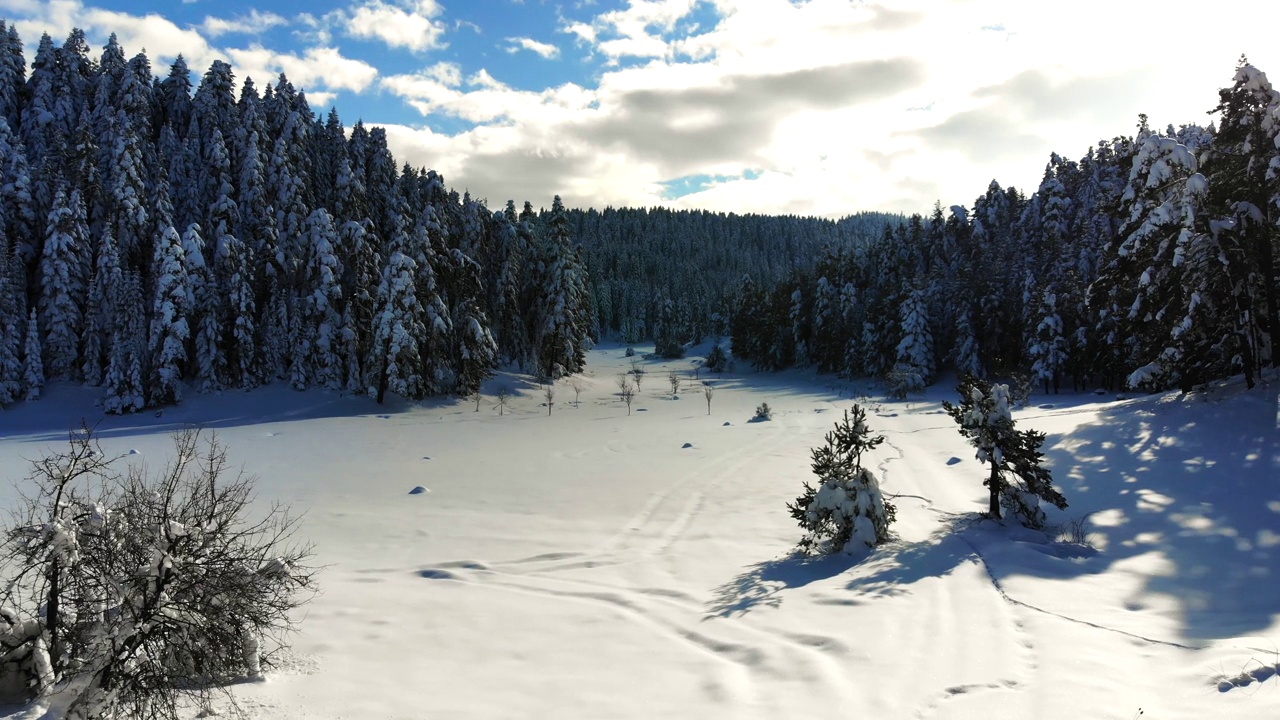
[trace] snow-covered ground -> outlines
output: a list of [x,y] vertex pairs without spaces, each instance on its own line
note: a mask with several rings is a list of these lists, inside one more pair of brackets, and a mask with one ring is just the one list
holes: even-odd
[[[236,464],[257,475],[260,500],[282,499],[307,512],[303,527],[325,569],[287,661],[262,683],[240,685],[234,692],[245,715],[263,718],[735,718],[1245,718],[1280,718],[1280,404],[1275,385],[1247,392],[1233,382],[1193,396],[1038,396],[1014,417],[1021,427],[1043,430],[1054,476],[1072,506],[1050,521],[1084,520],[1090,547],[983,522],[985,472],[939,405],[954,394],[946,380],[907,402],[889,402],[873,387],[803,373],[735,373],[716,380],[711,409],[690,374],[695,360],[651,361],[630,415],[618,396],[617,375],[632,366],[618,345],[592,351],[579,404],[569,383],[559,383],[550,417],[539,388],[520,376],[501,374],[485,387],[491,395],[502,384],[517,392],[507,413],[461,400],[377,406],[367,399],[277,388],[190,398],[160,415],[102,418],[98,432],[105,448],[160,467],[170,451],[169,431],[191,422],[216,430]],[[897,540],[862,558],[803,559],[791,554],[801,532],[785,511],[810,476],[808,451],[855,400],[867,406],[870,427],[888,438],[869,460],[898,504]],[[26,460],[62,447],[69,426],[101,418],[94,391],[64,385],[47,388],[45,399],[0,412],[0,478],[16,481],[27,475]],[[673,368],[686,377],[679,399],[672,399],[666,375]],[[760,401],[774,407],[772,422],[747,423]],[[16,491],[5,482],[0,497],[9,506]]]

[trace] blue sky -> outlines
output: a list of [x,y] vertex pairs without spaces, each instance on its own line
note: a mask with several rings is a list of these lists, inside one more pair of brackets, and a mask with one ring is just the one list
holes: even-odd
[[450,184],[499,205],[509,198],[546,206],[554,193],[576,206],[667,205],[742,212],[842,215],[861,210],[929,211],[933,204],[970,204],[992,179],[1034,190],[1051,150],[1076,158],[1099,139],[1130,133],[1144,111],[1156,126],[1204,121],[1242,52],[1264,70],[1280,73],[1280,51],[1255,0],[1217,0],[1213,5],[1086,0],[1052,4],[1007,0],[637,0],[329,0],[270,2],[235,0],[0,0],[0,15],[16,25],[31,50],[45,31],[60,43],[72,27],[82,27],[96,49],[114,30],[128,54],[145,48],[160,74],[180,51],[198,74],[217,58],[261,84],[283,70],[321,112],[333,106],[349,127],[356,119],[385,127],[397,158],[441,171]]

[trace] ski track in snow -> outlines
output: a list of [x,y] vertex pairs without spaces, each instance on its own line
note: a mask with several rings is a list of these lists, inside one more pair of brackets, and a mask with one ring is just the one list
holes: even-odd
[[671,552],[706,509],[706,497],[738,477],[742,470],[789,439],[785,423],[773,420],[769,440],[753,444],[750,454],[734,448],[701,463],[703,468],[719,468],[708,483],[691,483],[688,478],[704,476],[699,471],[688,472],[651,497],[614,535],[591,552],[551,552],[514,560],[489,563],[471,560],[439,562],[418,572],[425,579],[455,581],[502,591],[600,605],[670,640],[731,666],[718,668],[716,676],[704,679],[704,688],[715,702],[762,707],[781,713],[786,711],[785,699],[762,696],[752,676],[763,673],[776,678],[807,682],[819,677],[833,707],[848,703],[853,688],[842,673],[840,661],[853,652],[846,644],[832,637],[772,630],[736,618],[708,616],[704,603],[682,590],[663,587],[630,587],[578,577],[564,577],[564,572],[631,565],[659,560]]
[[[656,428],[684,411],[646,396],[651,411],[624,420],[617,399],[584,398],[583,407],[607,406],[618,413],[581,437],[593,445],[535,445],[558,469],[613,463],[644,468],[646,475],[628,475],[630,495],[597,517],[586,503],[543,516],[539,493],[501,504],[492,524],[471,524],[484,496],[464,484],[473,477],[455,458],[481,444],[433,445],[428,456],[409,435],[436,423],[436,410],[379,416],[392,421],[391,449],[411,448],[412,465],[381,464],[399,494],[404,474],[431,473],[429,504],[363,507],[380,501],[388,485],[370,484],[371,493],[325,499],[315,517],[383,528],[386,535],[334,535],[363,543],[334,580],[329,602],[313,605],[306,652],[286,657],[266,682],[236,689],[243,717],[329,719],[339,717],[534,717],[521,711],[535,706],[543,717],[819,718],[858,715],[889,718],[1048,717],[1130,717],[1141,702],[1150,717],[1177,717],[1188,697],[1196,717],[1267,717],[1276,703],[1280,653],[1248,638],[1224,636],[1202,646],[1177,637],[1176,623],[1152,613],[1150,623],[1074,593],[1098,575],[1062,575],[999,544],[1013,541],[975,526],[986,501],[975,464],[948,463],[968,449],[934,402],[881,403],[842,389],[784,391],[746,377],[741,390],[726,383],[716,406],[743,413],[765,399],[777,408],[772,422],[722,424]],[[885,496],[899,506],[894,540],[858,561],[806,564],[781,555],[795,526],[780,510],[808,476],[807,452],[851,402],[861,403],[884,442],[872,455]],[[1016,419],[1074,424],[1069,418],[1098,412],[1097,402],[1021,410]],[[244,437],[287,444],[316,431],[300,423]],[[507,420],[478,419],[493,441],[523,438]],[[551,470],[528,472],[534,489],[568,493]],[[1042,592],[1038,579],[1062,583],[1063,596]],[[562,431],[560,408],[539,441]],[[524,557],[513,557],[510,540],[531,540]],[[524,617],[547,626],[518,638]],[[1160,407],[1125,407],[1125,414],[1158,414]],[[475,469],[483,477],[501,477],[493,464]],[[612,644],[590,645],[596,627]],[[337,418],[334,427],[358,429],[359,423]],[[545,408],[516,417],[541,421]],[[137,443],[155,458],[160,446]],[[423,619],[419,605],[441,612]],[[689,439],[697,450],[677,449]]]

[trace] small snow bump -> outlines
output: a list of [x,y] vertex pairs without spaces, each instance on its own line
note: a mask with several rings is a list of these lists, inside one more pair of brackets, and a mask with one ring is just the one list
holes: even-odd
[[431,460],[431,457],[429,456],[423,456],[423,459],[426,460]]
[[727,421],[725,421],[722,426],[726,427],[731,426],[731,422]]
[[137,455],[141,453],[136,449],[132,449],[126,454],[133,455]]
[[682,445],[682,449],[686,449],[694,447],[692,443],[687,442]]
[[953,456],[946,461],[946,465],[950,466],[955,465],[961,462],[960,458]]
[[429,568],[418,571],[419,576],[425,579],[457,580],[457,576],[449,571],[435,568]]
[[431,492],[423,486],[416,486],[407,494],[414,495],[427,493]]

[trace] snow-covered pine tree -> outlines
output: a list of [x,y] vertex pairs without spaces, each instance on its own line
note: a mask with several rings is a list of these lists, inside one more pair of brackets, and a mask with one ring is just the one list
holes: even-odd
[[683,358],[685,354],[684,344],[679,333],[680,329],[677,324],[674,305],[670,297],[664,296],[658,300],[658,313],[655,323],[654,338],[656,355],[666,359],[676,359]]
[[497,346],[487,326],[487,319],[475,300],[467,299],[455,310],[453,324],[458,356],[456,363],[454,392],[462,397],[478,393],[482,384],[492,373],[497,363]]
[[1061,510],[1068,506],[1066,500],[1053,486],[1049,470],[1043,467],[1043,454],[1040,449],[1046,437],[1041,431],[1016,429],[1011,413],[1008,386],[968,377],[957,387],[962,402],[958,406],[944,400],[944,409],[959,426],[959,431],[977,450],[977,458],[982,463],[990,465],[990,474],[983,484],[989,488],[988,518],[1001,519],[1001,507],[1006,509],[1022,524],[1036,529],[1043,528],[1046,517],[1039,503],[1043,499]]
[[805,481],[803,494],[787,506],[791,515],[805,531],[799,547],[806,552],[816,554],[857,551],[885,542],[890,538],[889,527],[896,519],[896,507],[884,498],[874,473],[861,462],[863,454],[872,450],[884,441],[884,436],[872,434],[866,423],[865,409],[855,404],[825,437],[825,445],[811,451],[813,472],[818,478],[817,488]]
[[342,223],[338,231],[336,251],[343,271],[341,286],[344,290],[340,327],[341,331],[337,338],[340,357],[345,358],[345,388],[351,392],[363,392],[367,387],[364,363],[368,356],[372,342],[373,322],[379,259],[369,236],[372,223],[366,219],[359,222],[351,220]]
[[116,312],[114,305],[118,285],[121,279],[121,263],[112,231],[109,227],[104,230],[98,244],[94,275],[89,285],[86,318],[81,340],[82,354],[82,375],[86,385],[97,386],[103,381],[103,373],[110,354],[110,343]]
[[45,370],[49,378],[72,378],[78,375],[79,341],[84,319],[83,304],[87,289],[84,252],[90,247],[83,206],[78,190],[67,192],[65,187],[60,187],[55,197],[53,210],[49,214],[45,241],[40,266],[40,291],[37,308],[40,316],[40,325],[44,332],[42,344],[45,355]]
[[26,153],[19,138],[13,135],[9,123],[0,117],[0,208],[5,222],[4,231],[17,253],[17,257],[24,270],[36,257],[37,240],[41,230],[36,216],[36,204],[32,194],[32,179]]
[[371,357],[366,364],[372,378],[368,392],[381,405],[388,390],[408,399],[419,399],[426,395],[426,384],[421,374],[422,362],[418,352],[427,332],[422,320],[424,313],[418,301],[414,285],[416,272],[415,262],[399,250],[393,250],[384,269],[378,292]]
[[901,339],[896,348],[895,376],[901,375],[900,380],[895,380],[895,385],[900,384],[903,392],[918,392],[932,382],[935,366],[933,341],[928,314],[926,289],[918,286],[911,291],[901,306]]
[[1055,395],[1059,390],[1060,378],[1069,358],[1068,347],[1068,338],[1064,336],[1064,326],[1057,307],[1057,298],[1054,292],[1047,289],[1042,292],[1035,315],[1038,319],[1036,323],[1036,334],[1027,352],[1029,358],[1032,362],[1031,371],[1033,379],[1043,383],[1045,394],[1049,392],[1051,386]]
[[159,82],[155,100],[155,113],[153,121],[153,130],[158,135],[164,127],[169,127],[174,134],[179,136],[185,132],[189,125],[192,112],[192,86],[189,68],[182,54],[179,54],[171,65],[169,72],[165,79]]
[[182,241],[175,229],[168,225],[156,240],[152,268],[154,290],[149,338],[149,380],[147,384],[148,405],[160,406],[180,403],[182,398],[182,381],[187,359],[187,347],[190,336],[189,320],[193,295],[185,266]]
[[1209,181],[1209,202],[1218,217],[1210,226],[1227,262],[1213,270],[1231,278],[1230,292],[1236,307],[1237,344],[1243,353],[1256,354],[1258,365],[1280,366],[1280,281],[1276,280],[1280,270],[1276,262],[1276,227],[1280,217],[1280,95],[1263,72],[1242,57],[1230,87],[1219,90],[1221,120],[1210,152],[1206,153],[1202,169]]
[[337,237],[331,217],[327,211],[321,208],[312,212],[307,219],[305,244],[307,253],[303,270],[302,303],[304,333],[294,351],[296,357],[306,358],[305,363],[298,366],[302,372],[291,379],[295,387],[301,389],[313,382],[322,387],[336,390],[341,387],[346,363],[341,355],[343,329],[340,308],[343,300],[340,282],[343,271],[335,249]]
[[23,338],[21,334],[19,293],[13,268],[17,260],[16,253],[0,241],[0,407],[14,402],[21,397],[22,383],[22,365],[20,359]]
[[10,127],[16,127],[19,122],[26,67],[22,44],[17,32],[16,26],[7,26],[4,20],[0,20],[0,119],[4,119]]
[[537,349],[538,371],[543,377],[554,379],[581,371],[585,363],[585,351],[588,344],[585,288],[582,269],[572,248],[567,219],[562,201],[558,195],[554,197],[542,244],[540,300],[537,311],[537,327],[534,344]]
[[45,384],[45,380],[37,312],[34,308],[30,311],[24,345],[22,379],[23,400],[30,401],[38,399]]
[[190,323],[193,331],[192,347],[188,354],[192,364],[191,378],[196,381],[199,392],[220,391],[224,386],[226,359],[222,344],[223,329],[219,315],[220,305],[217,283],[207,263],[205,252],[205,243],[200,225],[192,223],[182,235],[183,257],[192,297]]
[[[1226,273],[1212,271],[1218,263],[1217,240],[1208,228],[1208,181],[1199,171],[1196,152],[1210,140],[1200,128],[1187,127],[1180,137],[1147,132],[1140,142],[1121,207],[1126,219],[1111,249],[1116,258],[1099,279],[1103,285],[1132,284],[1137,276],[1136,290],[1121,325],[1122,333],[1134,339],[1135,365],[1126,383],[1134,387],[1160,388],[1175,384],[1185,390],[1209,379],[1227,374],[1235,363],[1223,351],[1220,334],[1232,335],[1235,322],[1229,291],[1221,287]],[[1193,273],[1197,267],[1202,283],[1193,282]]]
[[807,365],[810,361],[809,341],[811,333],[810,316],[806,309],[805,295],[798,286],[791,294],[789,311],[790,329],[794,358],[794,362],[801,365]]
[[58,84],[55,73],[58,61],[58,51],[49,35],[45,32],[41,37],[27,79],[25,91],[26,100],[21,109],[19,126],[28,158],[53,158],[61,140],[54,114]]
[[982,378],[986,375],[982,366],[974,328],[972,308],[966,307],[957,313],[956,343],[953,351],[955,370],[961,377],[970,376]]
[[104,411],[110,414],[122,414],[140,411],[145,405],[143,381],[143,366],[145,334],[141,280],[136,272],[124,272],[121,279],[113,288],[113,307],[117,310],[111,319],[113,324],[108,366],[105,381]]
[[834,285],[824,275],[818,278],[814,294],[813,313],[811,325],[810,355],[819,372],[825,373],[838,372],[843,369],[844,357],[848,342],[840,314],[839,295]]
[[211,214],[214,231],[214,261],[212,274],[218,290],[220,307],[217,312],[223,331],[224,352],[226,359],[227,382],[233,387],[252,388],[258,384],[260,360],[258,354],[256,322],[257,313],[252,262],[249,249],[243,241],[229,230],[235,219],[235,205],[225,194],[221,194]]

